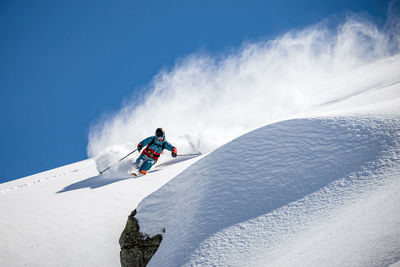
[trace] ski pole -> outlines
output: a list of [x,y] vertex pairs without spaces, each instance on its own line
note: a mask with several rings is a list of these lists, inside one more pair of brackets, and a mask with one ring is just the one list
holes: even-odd
[[177,155],[178,157],[183,156],[196,156],[201,155],[200,151],[199,153],[187,154],[179,154]]
[[120,162],[132,154],[138,150],[136,148],[135,150],[131,152],[122,158],[117,162],[116,162],[108,167],[102,171],[99,172],[100,176],[101,175],[106,171],[108,170],[116,164]]

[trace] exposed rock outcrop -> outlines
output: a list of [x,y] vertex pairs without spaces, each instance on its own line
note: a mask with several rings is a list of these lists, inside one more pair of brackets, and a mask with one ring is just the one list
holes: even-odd
[[160,234],[150,237],[141,233],[138,221],[134,216],[136,215],[136,210],[134,210],[129,217],[125,228],[120,237],[119,241],[121,249],[120,255],[121,267],[143,267],[147,265],[151,258],[157,250],[162,240],[162,235]]

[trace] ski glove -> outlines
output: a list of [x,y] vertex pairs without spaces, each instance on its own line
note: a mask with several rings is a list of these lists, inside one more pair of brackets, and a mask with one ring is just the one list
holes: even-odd
[[172,157],[175,157],[173,158],[177,157],[177,149],[174,147],[172,150],[172,154],[171,152]]
[[137,146],[137,150],[140,152],[143,147],[142,144],[139,143]]

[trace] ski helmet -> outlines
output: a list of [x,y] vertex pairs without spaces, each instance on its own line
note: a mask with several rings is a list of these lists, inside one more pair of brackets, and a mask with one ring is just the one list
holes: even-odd
[[157,138],[163,138],[165,137],[165,133],[163,129],[161,128],[157,128],[155,134]]

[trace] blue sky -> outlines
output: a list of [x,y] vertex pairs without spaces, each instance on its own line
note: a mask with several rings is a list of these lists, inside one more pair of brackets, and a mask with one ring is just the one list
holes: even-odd
[[104,114],[119,110],[122,101],[150,82],[152,77],[164,68],[170,68],[177,59],[199,51],[216,54],[238,47],[244,42],[272,38],[289,30],[314,24],[330,16],[344,16],[346,12],[367,13],[379,24],[384,23],[389,0],[361,0],[357,1],[333,0],[322,1],[314,0],[303,1],[285,0],[259,1],[210,1],[73,1],[12,1],[2,0],[0,4],[0,145],[0,183],[85,159],[89,127]]

